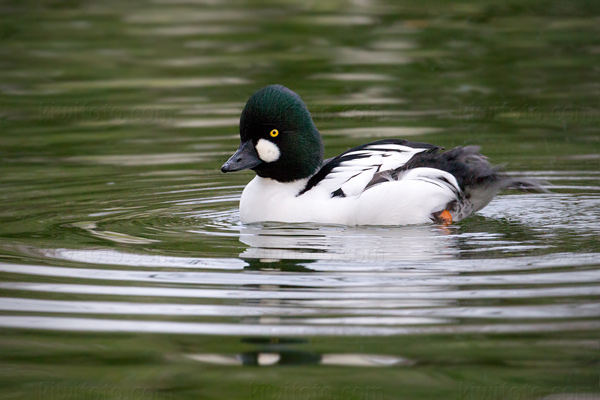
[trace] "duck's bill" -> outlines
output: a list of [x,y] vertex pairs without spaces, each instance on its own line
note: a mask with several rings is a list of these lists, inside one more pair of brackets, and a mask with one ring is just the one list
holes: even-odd
[[221,171],[225,173],[227,172],[231,172],[254,168],[263,162],[259,157],[251,140],[242,143],[239,148],[229,160],[221,167]]

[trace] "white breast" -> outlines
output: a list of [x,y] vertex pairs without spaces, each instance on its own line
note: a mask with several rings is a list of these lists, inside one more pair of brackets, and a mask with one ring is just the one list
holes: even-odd
[[296,196],[305,187],[308,179],[287,183],[281,183],[269,178],[262,178],[257,176],[247,185],[242,194],[240,205],[240,218],[243,223],[249,223],[269,221],[290,222],[311,222],[341,224],[346,224],[345,217],[352,214],[354,210],[352,201],[342,201],[348,199],[331,198],[330,193],[320,190],[309,191],[301,196]]

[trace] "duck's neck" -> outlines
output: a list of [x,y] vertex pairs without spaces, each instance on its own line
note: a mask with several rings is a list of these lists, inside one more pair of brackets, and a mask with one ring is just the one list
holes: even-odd
[[271,178],[256,176],[251,183],[256,190],[267,196],[279,194],[286,194],[296,196],[306,188],[309,178],[305,178],[289,182],[281,182]]

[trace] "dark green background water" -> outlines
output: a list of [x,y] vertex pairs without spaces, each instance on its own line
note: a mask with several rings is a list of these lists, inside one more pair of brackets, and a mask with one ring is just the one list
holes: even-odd
[[[254,2],[203,0],[103,1],[0,1],[0,396],[4,399],[503,399],[600,399],[600,150],[600,4],[596,1],[457,1],[391,2],[366,0]],[[362,143],[385,137],[402,137],[446,146],[478,144],[489,158],[515,174],[547,180],[551,194],[504,193],[475,217],[450,227],[430,226],[387,228],[273,224],[241,226],[236,204],[251,172],[223,176],[218,168],[238,146],[237,123],[243,104],[256,89],[272,82],[286,85],[304,97],[324,138],[327,158]]]

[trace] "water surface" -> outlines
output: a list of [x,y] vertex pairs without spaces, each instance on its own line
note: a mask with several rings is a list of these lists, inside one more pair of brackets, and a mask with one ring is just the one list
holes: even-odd
[[[596,399],[600,392],[600,156],[598,86],[599,8],[591,2],[444,2],[406,3],[359,1],[290,2],[136,1],[81,1],[7,2],[0,5],[0,335],[0,388],[3,398],[153,399],[157,398],[346,399]],[[450,147],[476,143],[491,160],[516,175],[545,180],[551,193],[531,194],[505,192],[474,217],[452,226],[363,227],[305,224],[240,224],[237,210],[240,193],[253,173],[221,174],[218,168],[238,146],[237,124],[244,102],[258,87],[273,83],[285,84],[304,97],[324,138],[327,158],[373,139],[401,137]]]

